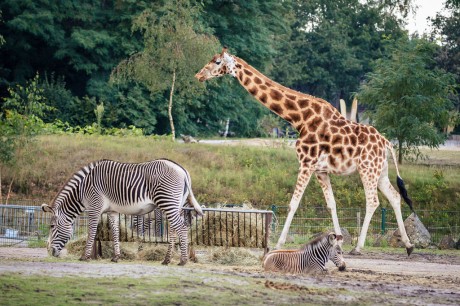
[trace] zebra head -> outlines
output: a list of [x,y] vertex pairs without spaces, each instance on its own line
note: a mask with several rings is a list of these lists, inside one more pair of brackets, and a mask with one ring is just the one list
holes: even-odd
[[339,269],[339,271],[344,271],[346,268],[346,264],[343,258],[343,251],[341,246],[339,243],[340,240],[343,240],[343,236],[339,235],[337,235],[334,233],[329,233],[328,238],[329,242],[332,247],[331,247],[329,255],[329,260],[331,260]]
[[47,242],[47,246],[48,252],[53,256],[58,257],[65,244],[70,240],[73,231],[72,226],[72,222],[68,221],[66,218],[59,215],[57,210],[54,209],[46,204],[42,204],[41,208],[45,212],[53,213],[52,214],[50,225],[50,230],[49,237]]

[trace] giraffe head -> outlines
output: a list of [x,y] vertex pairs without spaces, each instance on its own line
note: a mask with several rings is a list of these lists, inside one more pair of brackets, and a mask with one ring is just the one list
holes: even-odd
[[222,76],[226,74],[232,74],[235,78],[236,74],[235,67],[236,61],[233,56],[228,53],[226,47],[224,47],[221,53],[214,55],[211,61],[202,68],[195,76],[201,83],[209,79]]

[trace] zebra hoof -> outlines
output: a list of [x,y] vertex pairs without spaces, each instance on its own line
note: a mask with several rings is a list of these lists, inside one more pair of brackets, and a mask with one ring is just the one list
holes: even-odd
[[348,253],[351,255],[362,255],[360,251],[358,251],[355,247],[353,250]]
[[117,263],[119,258],[120,257],[114,257],[110,260],[113,262]]
[[184,266],[187,262],[186,260],[180,260],[180,261],[178,265],[180,266]]
[[414,246],[407,248],[406,249],[408,257],[410,256],[414,249]]
[[167,265],[171,262],[169,260],[165,260],[160,264],[165,265]]

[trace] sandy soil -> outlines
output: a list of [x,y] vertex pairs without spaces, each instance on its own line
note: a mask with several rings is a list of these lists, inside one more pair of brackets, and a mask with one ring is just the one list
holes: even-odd
[[371,303],[393,304],[397,302],[390,299],[396,296],[401,304],[460,305],[460,256],[454,255],[412,254],[410,258],[401,254],[369,253],[359,256],[346,256],[347,268],[346,272],[340,272],[330,264],[328,273],[324,275],[291,275],[269,274],[264,273],[260,266],[243,267],[212,265],[204,263],[188,263],[185,267],[153,265],[146,265],[140,262],[122,261],[114,265],[107,260],[100,260],[89,263],[72,260],[64,260],[60,262],[46,260],[48,255],[45,249],[12,248],[0,248],[0,274],[9,273],[20,273],[24,275],[76,276],[85,277],[116,277],[120,276],[139,277],[153,275],[167,275],[173,273],[177,275],[188,275],[198,270],[228,275],[249,277],[259,279],[265,286],[274,290],[282,290],[301,291],[310,288],[325,288],[338,291],[338,301],[349,299],[348,295],[340,295],[340,290],[359,294],[371,292],[378,294],[371,298]]

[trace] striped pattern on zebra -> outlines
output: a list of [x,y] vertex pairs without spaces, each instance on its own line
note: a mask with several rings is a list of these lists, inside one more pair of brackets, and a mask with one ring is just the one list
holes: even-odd
[[342,271],[346,269],[346,264],[343,258],[343,252],[338,240],[344,239],[342,236],[338,236],[334,233],[326,233],[307,243],[303,248],[296,250],[275,250],[268,253],[264,258],[263,265],[265,271],[281,272],[297,274],[304,273],[314,273],[327,271],[326,266],[326,262],[330,260]]
[[51,205],[42,204],[42,211],[52,212],[50,235],[48,241],[49,252],[54,256],[59,256],[60,252],[72,235],[72,225],[77,216],[86,210],[88,215],[88,236],[84,253],[80,260],[89,260],[94,242],[98,224],[102,213],[107,213],[112,231],[114,247],[114,254],[112,261],[118,261],[120,256],[119,235],[119,214],[136,215],[144,215],[158,208],[164,213],[169,223],[170,230],[169,239],[169,248],[162,264],[170,263],[171,255],[176,239],[176,235],[179,235],[181,256],[179,265],[184,265],[188,258],[188,221],[181,207],[189,204],[194,208],[197,215],[204,215],[192,192],[190,175],[183,167],[176,163],[165,159],[159,159],[143,163],[124,163],[108,160],[104,160],[93,162],[77,171],[68,181],[59,192]]
[[143,215],[135,215],[132,219],[133,223],[132,225],[135,230],[136,228],[137,235],[142,237],[149,236],[153,232],[156,239],[161,239],[164,233],[163,224],[163,215],[161,210],[156,207],[153,211],[153,217],[151,213]]

